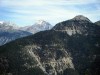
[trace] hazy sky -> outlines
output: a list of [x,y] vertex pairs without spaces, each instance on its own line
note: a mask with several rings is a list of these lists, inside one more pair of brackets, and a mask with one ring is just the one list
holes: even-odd
[[3,21],[3,20],[6,21],[10,21],[16,23],[18,25],[23,26],[30,25],[34,24],[37,20],[43,20],[47,21],[53,25],[54,25],[59,22],[62,21],[73,18],[74,16],[78,15],[82,15],[87,16],[90,20],[94,22],[98,20],[100,20],[100,0],[0,0],[0,20]]

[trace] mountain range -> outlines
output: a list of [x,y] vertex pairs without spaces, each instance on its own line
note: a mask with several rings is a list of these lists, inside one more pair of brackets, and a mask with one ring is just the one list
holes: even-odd
[[40,31],[47,30],[51,29],[52,25],[51,25],[47,22],[42,20],[40,21],[39,21],[33,25],[31,26],[32,25],[23,27],[18,27],[17,25],[10,22],[6,22],[2,21],[0,23],[0,45],[3,45],[9,42],[19,38],[34,34]]
[[6,44],[0,47],[0,74],[21,75],[99,75],[100,73],[100,26],[96,24],[91,22],[88,18],[81,15],[78,15],[72,19],[61,22],[56,24],[52,29],[43,31],[36,33],[36,34],[21,38]]

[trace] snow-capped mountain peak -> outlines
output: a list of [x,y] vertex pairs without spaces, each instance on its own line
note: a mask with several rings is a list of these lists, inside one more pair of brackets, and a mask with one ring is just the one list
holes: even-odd
[[41,24],[40,25],[44,23],[45,23],[47,22],[43,20],[39,20],[35,23],[37,24]]
[[51,29],[52,25],[50,23],[43,20],[39,20],[33,25],[32,25],[35,29],[43,31],[41,30],[47,30]]
[[43,20],[38,20],[37,22],[30,26],[28,26],[21,28],[22,30],[30,32],[34,34],[35,33],[40,31],[49,30],[52,28],[52,25],[49,23]]
[[31,26],[35,26],[44,27],[52,26],[51,25],[50,23],[43,20],[39,20],[33,25]]

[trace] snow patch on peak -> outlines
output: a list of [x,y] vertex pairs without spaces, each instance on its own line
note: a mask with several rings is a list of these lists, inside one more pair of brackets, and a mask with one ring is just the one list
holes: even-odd
[[5,21],[0,21],[0,24],[3,24],[4,22]]
[[39,20],[35,23],[38,24],[42,25],[43,23],[47,23],[47,22],[43,20]]
[[48,30],[52,28],[52,25],[50,23],[43,20],[39,20],[33,25],[32,25],[35,29],[44,30]]

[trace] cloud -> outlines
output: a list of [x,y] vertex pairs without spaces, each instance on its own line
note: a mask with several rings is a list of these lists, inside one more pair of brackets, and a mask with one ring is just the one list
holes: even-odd
[[70,19],[77,15],[80,15],[81,14],[86,16],[90,18],[91,18],[91,20],[95,21],[99,19],[98,17],[100,17],[100,1],[98,0],[0,0],[0,11],[1,9],[0,14],[1,18],[0,19],[13,21],[17,23],[18,24],[24,25],[28,25],[33,23],[37,20],[42,19],[48,21],[54,25],[55,24],[58,22],[65,20]]
[[26,6],[24,7],[29,6],[36,6],[49,5],[54,5],[52,4],[57,5],[65,5],[68,4],[66,5],[71,4],[69,5],[76,4],[80,4],[78,5],[85,4],[96,3],[100,2],[99,0],[3,0],[1,1],[4,5],[11,6]]

